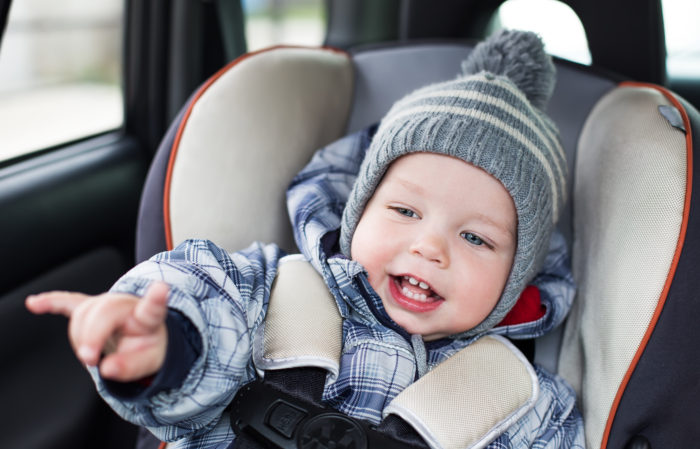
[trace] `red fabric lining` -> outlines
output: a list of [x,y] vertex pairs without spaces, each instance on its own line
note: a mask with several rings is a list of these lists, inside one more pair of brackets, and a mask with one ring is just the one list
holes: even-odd
[[499,324],[498,326],[506,326],[526,323],[538,320],[546,314],[546,307],[541,302],[541,298],[539,289],[533,285],[529,285],[525,289],[512,309]]

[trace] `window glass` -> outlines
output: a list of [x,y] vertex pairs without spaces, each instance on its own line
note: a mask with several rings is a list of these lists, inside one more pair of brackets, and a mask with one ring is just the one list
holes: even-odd
[[492,21],[491,26],[494,30],[500,28],[508,28],[532,31],[540,35],[545,45],[546,51],[553,55],[576,62],[591,65],[591,57],[584,28],[575,12],[567,5],[556,0],[508,0],[499,8]]
[[666,65],[669,78],[700,78],[700,28],[697,23],[700,16],[700,1],[674,0],[662,0],[662,6],[667,55]]
[[245,31],[248,51],[254,51],[266,47],[280,44],[317,46],[322,44],[325,34],[325,11],[323,5],[323,0],[243,0],[242,2],[246,18]]
[[123,0],[13,0],[0,52],[0,161],[119,127],[123,120],[123,108],[120,84]]

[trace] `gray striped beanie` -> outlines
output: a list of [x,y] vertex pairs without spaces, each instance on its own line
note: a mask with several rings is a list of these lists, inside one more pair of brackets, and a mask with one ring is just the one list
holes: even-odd
[[483,169],[501,182],[513,198],[518,218],[516,251],[512,268],[501,297],[494,309],[480,324],[460,335],[469,336],[491,328],[499,323],[514,305],[525,287],[538,272],[548,251],[550,236],[564,203],[566,192],[567,165],[556,127],[544,112],[555,82],[555,69],[538,36],[529,32],[502,30],[476,46],[462,65],[462,73],[457,79],[427,86],[413,92],[396,102],[381,122],[364,159],[342,217],[340,242],[341,250],[349,258],[352,237],[366,205],[391,163],[399,157],[414,152],[434,152],[459,158]]

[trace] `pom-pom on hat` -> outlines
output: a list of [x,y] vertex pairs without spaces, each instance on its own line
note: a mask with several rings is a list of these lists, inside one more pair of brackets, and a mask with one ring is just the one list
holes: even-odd
[[496,326],[514,305],[522,291],[538,272],[548,251],[550,236],[564,203],[566,191],[567,165],[556,127],[544,112],[555,82],[555,68],[538,35],[530,32],[502,30],[476,46],[462,65],[462,74],[453,80],[427,86],[413,92],[396,102],[381,122],[365,157],[342,217],[340,243],[342,252],[350,258],[352,237],[366,205],[391,163],[401,156],[415,152],[432,152],[456,157],[483,169],[501,182],[513,198],[518,218],[516,252],[510,274],[499,301],[489,316],[477,326],[465,332],[462,336],[473,335]]

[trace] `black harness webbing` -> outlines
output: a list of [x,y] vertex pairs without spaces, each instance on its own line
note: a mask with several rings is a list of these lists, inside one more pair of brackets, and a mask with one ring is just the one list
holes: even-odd
[[237,436],[230,448],[237,449],[281,448],[288,449],[319,449],[326,448],[349,449],[391,449],[395,448],[424,449],[428,447],[421,437],[401,418],[391,415],[377,426],[350,417],[322,404],[321,400],[327,371],[321,368],[305,367],[266,371],[264,380],[258,380],[248,384],[240,389],[230,406],[231,425]]

